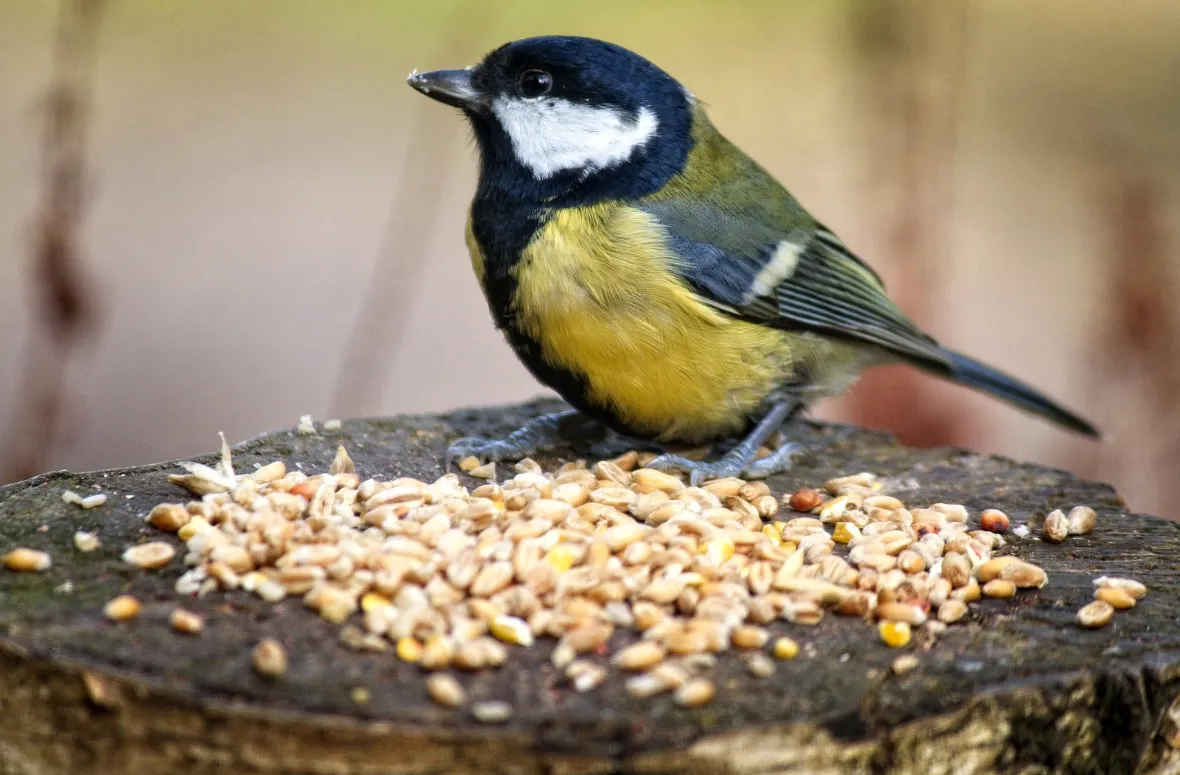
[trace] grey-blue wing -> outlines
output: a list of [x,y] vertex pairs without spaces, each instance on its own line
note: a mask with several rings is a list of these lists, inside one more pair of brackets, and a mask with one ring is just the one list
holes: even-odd
[[933,339],[921,331],[887,296],[880,278],[830,231],[806,217],[793,219],[790,225],[776,223],[769,209],[747,208],[742,212],[728,212],[712,206],[679,201],[645,203],[639,207],[660,222],[666,230],[669,246],[677,258],[675,269],[689,286],[707,302],[733,316],[782,329],[810,330],[875,345],[906,359],[938,369],[950,366],[947,355]]

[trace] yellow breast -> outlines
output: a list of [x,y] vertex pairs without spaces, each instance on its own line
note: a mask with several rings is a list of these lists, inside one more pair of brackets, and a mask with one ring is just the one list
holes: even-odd
[[788,334],[734,319],[707,306],[669,270],[674,259],[664,245],[662,229],[644,213],[617,203],[558,211],[529,243],[517,267],[515,308],[524,333],[540,344],[546,362],[581,375],[588,387],[586,400],[611,412],[628,427],[660,439],[690,442],[739,431],[771,392],[791,376],[794,366]]

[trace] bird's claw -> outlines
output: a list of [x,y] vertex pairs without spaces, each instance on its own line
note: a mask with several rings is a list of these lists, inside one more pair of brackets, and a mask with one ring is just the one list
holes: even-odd
[[761,459],[751,461],[745,468],[745,479],[761,479],[790,469],[793,463],[793,457],[807,452],[803,444],[788,442],[779,446],[768,456]]
[[741,470],[740,462],[736,465],[724,459],[713,462],[694,461],[678,455],[670,454],[663,454],[650,461],[645,467],[662,471],[680,471],[688,473],[691,486],[696,486],[706,479],[714,479],[737,475]]
[[713,462],[695,461],[678,455],[668,454],[661,455],[647,464],[648,468],[664,471],[680,471],[688,473],[690,486],[696,486],[707,480],[738,476],[749,479],[760,479],[789,469],[794,456],[804,451],[804,447],[796,443],[785,443],[776,449],[770,456],[757,460],[748,460],[739,455],[728,454]]
[[497,462],[514,457],[522,458],[528,455],[528,450],[519,450],[516,445],[504,440],[485,439],[478,437],[465,437],[456,440],[449,445],[445,455],[447,470],[465,458],[474,456],[482,462]]
[[538,416],[503,439],[491,440],[478,437],[465,437],[452,442],[445,455],[447,469],[450,470],[451,465],[469,456],[477,457],[481,461],[497,462],[511,459],[518,460],[534,455],[540,450],[550,448],[559,440],[558,429],[563,420],[575,414],[574,409]]

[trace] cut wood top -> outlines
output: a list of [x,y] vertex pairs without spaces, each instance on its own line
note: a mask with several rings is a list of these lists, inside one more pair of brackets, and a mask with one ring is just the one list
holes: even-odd
[[[493,727],[430,702],[424,688],[425,672],[386,653],[359,653],[341,646],[339,626],[326,623],[293,598],[274,606],[239,591],[181,600],[172,588],[183,569],[178,559],[161,571],[142,572],[120,561],[123,549],[148,537],[180,543],[142,520],[153,505],[190,497],[167,482],[172,463],[86,474],[53,473],[0,489],[0,553],[22,545],[52,553],[54,565],[47,573],[0,573],[0,705],[22,710],[0,726],[0,749],[30,764],[23,772],[105,772],[134,766],[145,772],[249,771],[434,773],[551,772],[880,772],[999,771],[1128,772],[1176,766],[1180,714],[1180,524],[1127,512],[1113,488],[1046,467],[956,450],[907,449],[886,435],[837,426],[804,424],[795,432],[812,450],[791,472],[768,480],[775,495],[862,470],[890,478],[891,491],[910,503],[963,503],[973,515],[990,506],[1035,529],[1027,538],[1008,536],[1010,552],[1046,569],[1047,587],[973,605],[969,618],[931,641],[918,631],[909,649],[889,649],[863,620],[828,616],[816,627],[777,622],[770,629],[798,640],[805,649],[770,678],[754,679],[734,654],[721,654],[716,670],[718,697],[704,708],[681,709],[667,696],[641,701],[627,695],[617,671],[595,692],[576,694],[549,663],[553,641],[512,649],[501,669],[460,676],[470,701],[502,699],[515,709],[510,721]],[[311,472],[326,471],[338,444],[345,444],[362,476],[438,478],[446,443],[459,435],[505,432],[551,403],[347,423],[341,429],[307,436],[284,430],[238,445],[233,456],[239,472],[278,459]],[[1129,576],[1148,585],[1148,597],[1101,630],[1081,630],[1073,619],[1100,575]],[[1054,545],[1037,539],[1039,522],[1050,510],[1088,504],[1100,515],[1095,531]],[[279,681],[261,678],[251,667],[250,650],[264,636],[285,644],[291,667]],[[136,620],[115,624],[102,616],[103,603],[126,592],[145,602]],[[168,615],[179,603],[209,618],[200,637],[181,635],[168,626]],[[88,511],[61,501],[63,490],[108,493],[107,505]],[[76,530],[97,532],[103,545],[91,554],[74,550]],[[896,676],[889,666],[907,651],[920,660],[916,670]],[[547,468],[575,454],[562,450],[539,459]],[[619,631],[611,650],[635,637]]]

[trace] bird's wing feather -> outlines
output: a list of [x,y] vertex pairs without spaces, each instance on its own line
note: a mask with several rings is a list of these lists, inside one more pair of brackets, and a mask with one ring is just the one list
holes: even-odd
[[[948,367],[946,356],[937,343],[915,326],[887,296],[880,278],[828,230],[812,220],[789,198],[779,203],[755,203],[739,208],[726,208],[707,203],[679,198],[646,202],[638,206],[663,226],[676,259],[674,269],[707,303],[734,316],[778,328],[811,330],[866,342],[931,367]],[[783,218],[784,204],[790,217]]]

